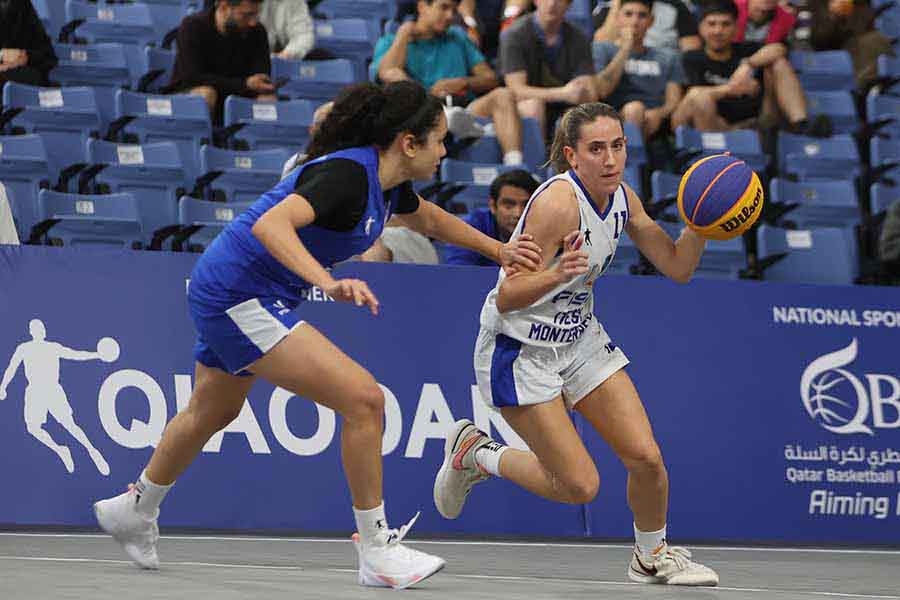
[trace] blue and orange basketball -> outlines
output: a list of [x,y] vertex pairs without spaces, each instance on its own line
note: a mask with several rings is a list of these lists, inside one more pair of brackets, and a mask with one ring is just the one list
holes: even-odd
[[681,179],[678,192],[677,204],[680,215],[687,225],[701,237],[714,240],[727,240],[741,235],[755,223],[761,213],[763,204],[763,190],[758,175],[743,161],[726,153],[703,158],[691,166]]

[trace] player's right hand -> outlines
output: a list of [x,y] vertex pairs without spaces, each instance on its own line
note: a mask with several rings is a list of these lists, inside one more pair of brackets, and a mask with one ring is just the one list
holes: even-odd
[[563,252],[555,268],[564,281],[569,281],[580,275],[588,272],[588,254],[581,249],[584,239],[581,235],[581,230],[574,230],[565,237],[563,241]]
[[351,302],[358,306],[368,306],[373,315],[378,315],[379,302],[368,286],[364,281],[356,279],[341,279],[328,286],[323,286],[323,291],[335,300],[343,302]]
[[7,393],[5,389],[0,389],[0,401],[5,400],[7,396]]

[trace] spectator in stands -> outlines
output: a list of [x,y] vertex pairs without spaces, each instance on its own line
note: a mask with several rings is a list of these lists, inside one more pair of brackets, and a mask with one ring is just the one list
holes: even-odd
[[386,225],[381,235],[370,248],[361,255],[360,260],[368,262],[390,262],[412,264],[439,264],[439,259],[435,247],[427,237],[400,224],[397,220],[392,218]]
[[[654,0],[652,10],[654,17],[653,23],[645,37],[644,44],[648,47],[654,48],[686,51],[700,49],[701,45],[696,20],[688,6],[683,0]],[[618,36],[616,29],[617,17],[616,15],[622,4],[622,0],[599,1],[593,13],[595,29],[594,41],[605,42],[615,42]]]
[[275,89],[269,77],[271,69],[270,53],[266,30],[259,22],[260,0],[218,0],[214,7],[185,17],[180,25],[177,36],[177,52],[171,82],[166,91],[195,94],[205,98],[215,122],[221,122],[225,98],[229,95],[238,95],[266,100],[276,100]]
[[7,80],[9,81],[39,86],[48,84],[48,73],[58,62],[50,39],[29,0],[0,0],[0,89]]
[[787,121],[789,132],[826,137],[831,131],[830,121],[823,115],[817,116],[812,123],[808,122],[806,100],[798,78],[786,57],[787,49],[783,44],[767,44],[763,46],[750,42],[733,42],[737,21],[737,8],[732,0],[715,0],[709,4],[703,5],[699,31],[704,43],[704,49],[685,53],[682,57],[688,91],[672,117],[673,129],[683,124],[705,131],[720,131],[758,126],[768,127],[775,123],[779,110]]
[[[523,163],[521,122],[513,95],[509,90],[498,86],[497,76],[482,54],[461,30],[451,27],[458,0],[419,0],[417,7],[417,20],[404,22],[395,34],[387,34],[378,41],[370,69],[371,76],[387,83],[409,79],[419,82],[433,94],[457,106],[466,106],[465,110],[448,111],[448,126],[454,135],[465,135],[474,123],[473,117],[492,117],[498,141],[502,149],[504,164],[515,165]],[[472,135],[477,136],[479,132],[476,128]]]
[[[489,190],[488,207],[475,209],[462,219],[486,235],[505,243],[509,240],[531,196],[540,185],[531,174],[521,168],[503,173],[494,179]],[[445,264],[485,266],[496,266],[496,264],[465,248],[448,245],[445,255]]]
[[19,241],[16,229],[14,223],[10,205],[4,185],[0,182],[0,244],[5,244],[18,245]]
[[306,0],[264,0],[259,13],[259,21],[265,28],[268,35],[268,41],[271,52],[280,58],[294,60],[302,60],[314,46],[315,39],[313,23]]
[[895,285],[900,285],[900,199],[889,206],[883,225],[879,241],[879,258],[887,275]]
[[762,44],[786,42],[796,22],[795,15],[779,4],[777,0],[735,0],[738,11],[738,16],[735,39],[736,42],[747,41]]
[[595,42],[593,46],[594,64],[596,71],[595,84],[599,97],[617,109],[626,121],[633,123],[641,129],[646,139],[659,132],[663,123],[676,109],[682,97],[682,87],[684,79],[680,56],[674,52],[644,46],[645,35],[653,21],[652,0],[623,0],[616,14],[618,37],[615,43]]
[[879,31],[874,29],[872,10],[866,1],[855,3],[851,0],[807,0],[807,5],[812,14],[812,21],[810,41],[813,50],[834,50],[843,49],[849,52],[853,61],[857,84],[861,87],[876,77],[877,56],[890,52],[892,42]]
[[547,123],[553,123],[568,106],[596,100],[596,93],[593,83],[593,67],[590,42],[583,32],[564,19],[572,0],[535,0],[536,11],[520,17],[503,32],[500,39],[499,64],[506,86],[515,94],[520,115],[537,119],[546,136]]

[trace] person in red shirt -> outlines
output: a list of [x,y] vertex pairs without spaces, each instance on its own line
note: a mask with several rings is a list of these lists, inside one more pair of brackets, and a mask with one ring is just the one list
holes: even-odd
[[736,26],[735,41],[740,42],[745,41],[763,44],[782,43],[786,41],[796,22],[796,16],[780,5],[777,0],[735,0],[738,11],[738,17]]

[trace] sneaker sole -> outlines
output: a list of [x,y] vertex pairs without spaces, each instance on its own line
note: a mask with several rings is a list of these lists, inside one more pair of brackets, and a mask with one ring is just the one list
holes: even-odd
[[690,587],[714,587],[718,585],[718,579],[714,580],[700,580],[693,582],[683,582],[673,583],[661,577],[642,574],[629,567],[628,574],[629,579],[637,583],[667,585],[672,585]]
[[410,578],[408,581],[400,582],[394,579],[381,576],[361,567],[359,573],[359,581],[360,585],[371,587],[388,587],[397,590],[405,589],[422,582],[442,570],[447,565],[443,560],[442,562],[429,572],[417,577]]
[[439,499],[440,496],[438,492],[443,485],[449,471],[452,470],[453,452],[460,435],[466,427],[475,425],[471,421],[463,419],[457,422],[455,428],[446,436],[444,449],[445,455],[443,463],[436,476],[433,491],[433,497],[436,507],[441,515],[447,519],[455,519],[461,514],[461,510],[455,514],[450,513],[441,503]]

